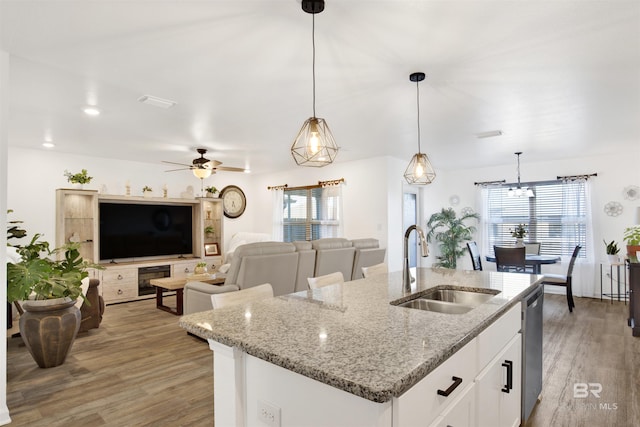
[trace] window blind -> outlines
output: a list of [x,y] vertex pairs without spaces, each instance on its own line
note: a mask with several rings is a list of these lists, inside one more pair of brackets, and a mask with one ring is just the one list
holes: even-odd
[[341,203],[339,186],[322,187],[318,186],[284,189],[283,240],[287,242],[302,240],[314,240],[329,237],[339,237],[340,227],[339,208]]
[[526,224],[528,233],[524,241],[541,242],[541,254],[570,257],[576,245],[581,245],[583,249],[578,256],[586,258],[587,230],[587,207],[585,181],[568,182],[552,181],[543,182],[522,183],[534,191],[535,197],[507,197],[508,185],[487,188],[485,203],[487,208],[488,217],[485,222],[487,229],[487,253],[493,254],[493,246],[512,246],[515,241],[510,232],[519,224]]

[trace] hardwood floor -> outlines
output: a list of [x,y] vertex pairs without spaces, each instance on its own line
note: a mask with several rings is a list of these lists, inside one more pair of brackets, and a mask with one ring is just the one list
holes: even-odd
[[[213,426],[213,379],[212,354],[207,343],[191,336],[178,326],[178,317],[155,308],[155,299],[129,303],[107,306],[100,328],[79,334],[65,363],[55,368],[41,369],[36,365],[19,337],[8,339],[7,360],[7,401],[13,426]],[[175,297],[166,297],[167,305],[175,304]]]
[[[543,380],[542,399],[536,406],[526,425],[527,427],[582,426],[640,426],[640,337],[632,337],[631,330],[627,325],[628,307],[622,302],[599,301],[599,299],[575,298],[576,307],[571,315],[568,310],[565,296],[546,294],[544,310],[543,367]],[[598,385],[589,386],[588,383],[599,383],[602,387],[599,399],[590,392],[587,398],[574,398],[575,383],[587,383],[586,387],[578,385],[577,397],[586,389],[597,391]]]
[[[177,326],[178,317],[156,309],[154,299],[138,302],[108,306],[101,327],[80,335],[64,365],[48,369],[39,369],[18,337],[8,339],[7,364],[7,401],[14,426],[213,426],[212,354],[206,343],[188,335]],[[526,427],[585,426],[640,426],[640,338],[634,338],[626,324],[628,307],[621,303],[582,298],[577,298],[574,313],[569,315],[564,296],[546,294],[545,299],[544,322],[544,373],[543,394]],[[599,399],[593,396],[583,399],[573,397],[575,383],[601,383],[603,388]]]

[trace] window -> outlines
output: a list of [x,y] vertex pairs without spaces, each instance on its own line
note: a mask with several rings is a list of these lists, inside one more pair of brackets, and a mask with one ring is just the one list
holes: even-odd
[[340,222],[341,186],[335,186],[325,187],[317,186],[289,188],[284,190],[283,201],[284,208],[283,217],[283,241],[288,242],[299,240],[312,240],[329,237],[340,237],[341,231]]
[[525,241],[541,242],[541,254],[570,257],[576,245],[584,247],[578,256],[586,259],[587,232],[588,226],[586,183],[582,181],[563,182],[559,181],[529,183],[525,184],[534,191],[535,197],[507,197],[508,185],[486,188],[484,195],[486,217],[485,221],[487,241],[486,253],[493,254],[493,246],[512,246],[515,239],[511,236],[511,232],[517,224],[526,224],[528,231]]

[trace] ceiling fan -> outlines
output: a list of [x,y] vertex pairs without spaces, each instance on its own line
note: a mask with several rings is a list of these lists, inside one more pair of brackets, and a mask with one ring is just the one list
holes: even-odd
[[198,148],[197,151],[200,155],[200,157],[193,160],[191,165],[181,163],[166,161],[162,161],[165,163],[183,166],[182,168],[169,170],[167,172],[182,170],[192,170],[195,176],[201,179],[206,178],[217,171],[245,172],[243,168],[220,166],[222,162],[215,160],[210,160],[204,157],[204,154],[206,154],[207,150],[202,148]]

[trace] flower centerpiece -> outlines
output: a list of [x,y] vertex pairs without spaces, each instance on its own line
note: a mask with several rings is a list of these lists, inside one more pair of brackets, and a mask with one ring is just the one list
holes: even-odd
[[197,274],[207,274],[208,270],[207,269],[207,263],[205,262],[198,262],[196,265],[195,269],[194,267],[194,273]]
[[93,177],[89,176],[87,169],[83,169],[78,173],[72,173],[65,169],[64,175],[67,179],[69,183],[73,184],[78,185],[82,188],[82,185],[90,183]]
[[524,246],[523,240],[527,233],[526,225],[524,224],[518,224],[512,231],[510,228],[510,230],[512,237],[516,238],[516,246]]

